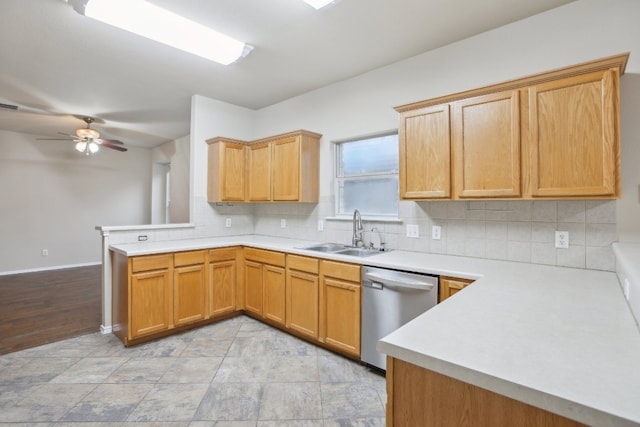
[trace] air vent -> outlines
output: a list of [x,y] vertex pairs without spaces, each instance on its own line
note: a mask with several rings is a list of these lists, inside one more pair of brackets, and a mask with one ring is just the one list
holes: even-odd
[[14,105],[7,104],[1,103],[0,103],[0,108],[10,110],[18,110],[18,106]]

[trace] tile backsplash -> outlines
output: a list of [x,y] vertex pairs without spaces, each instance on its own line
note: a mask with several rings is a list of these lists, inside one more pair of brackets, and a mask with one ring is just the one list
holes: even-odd
[[[399,222],[384,222],[364,220],[366,242],[373,241],[376,246],[379,240],[378,233],[373,228],[380,231],[388,248],[396,249],[553,265],[615,271],[615,260],[610,244],[617,240],[616,223],[616,200],[571,200],[567,201],[485,201],[400,202]],[[302,238],[311,240],[350,243],[352,232],[352,221],[327,219],[333,214],[333,198],[328,198],[315,205],[283,204],[255,205],[254,233],[258,234]],[[555,249],[555,230],[569,232],[569,249]],[[419,238],[410,238],[405,235],[408,223],[419,227]],[[441,234],[439,241],[431,238],[431,230],[433,225],[440,226]],[[323,221],[324,231],[318,231],[318,221]],[[280,227],[283,218],[286,222],[286,228]]]
[[[615,271],[616,263],[611,245],[616,240],[616,200],[569,200],[565,201],[476,201],[400,202],[398,220],[382,222],[363,218],[365,242],[378,246],[381,238],[388,248],[413,251],[514,261],[611,271]],[[111,243],[135,243],[139,234],[148,235],[148,241],[155,241],[246,234],[256,234],[350,244],[352,235],[351,219],[334,219],[334,201],[332,197],[325,197],[317,204],[284,203],[256,204],[210,204],[203,198],[194,200],[193,220],[195,227],[182,229],[112,232]],[[569,249],[555,249],[555,230],[569,232]],[[419,238],[407,238],[406,225],[418,225]],[[440,240],[431,239],[432,226],[440,226]],[[226,226],[227,220],[231,221],[231,227]],[[319,220],[323,230],[319,232]]]

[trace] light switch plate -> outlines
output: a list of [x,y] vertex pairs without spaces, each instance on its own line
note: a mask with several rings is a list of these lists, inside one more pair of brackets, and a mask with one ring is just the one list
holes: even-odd
[[281,219],[280,226],[282,228],[286,228],[287,224],[286,226],[286,219],[282,218],[284,219]]
[[232,222],[231,218],[226,218],[225,223],[225,227],[230,228],[232,224]]
[[440,240],[441,238],[441,226],[433,225],[432,228],[432,233],[431,238],[434,240]]

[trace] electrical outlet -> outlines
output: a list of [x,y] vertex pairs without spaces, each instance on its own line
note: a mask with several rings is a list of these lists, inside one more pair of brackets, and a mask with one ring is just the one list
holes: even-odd
[[138,240],[139,242],[146,241],[148,240],[148,236],[146,235],[138,235]]
[[286,219],[282,218],[284,219],[281,219],[280,223],[280,227],[282,228],[286,228],[287,224],[286,223]]
[[431,238],[434,240],[440,240],[441,238],[441,226],[433,225],[432,228],[432,233]]
[[406,233],[407,237],[412,238],[419,238],[419,225],[415,224],[407,224],[406,227]]
[[322,220],[318,220],[317,229],[317,231],[321,232],[324,231],[324,225]]
[[230,218],[226,218],[225,222],[225,226],[226,228],[230,228],[232,225],[232,219]]
[[630,294],[630,284],[627,278],[624,279],[623,291],[624,295],[627,300],[629,300]]
[[48,256],[48,249],[42,249],[41,252],[41,256]]
[[556,231],[555,234],[555,247],[557,248],[564,249],[568,249],[569,247],[569,232],[567,231]]

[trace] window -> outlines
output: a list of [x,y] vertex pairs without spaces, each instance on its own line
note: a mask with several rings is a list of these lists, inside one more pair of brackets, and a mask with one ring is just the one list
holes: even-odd
[[397,217],[399,193],[398,182],[399,159],[398,148],[398,133],[393,133],[336,143],[336,178],[335,182],[336,210],[336,216],[351,216],[354,210],[358,209],[362,215],[382,217]]

